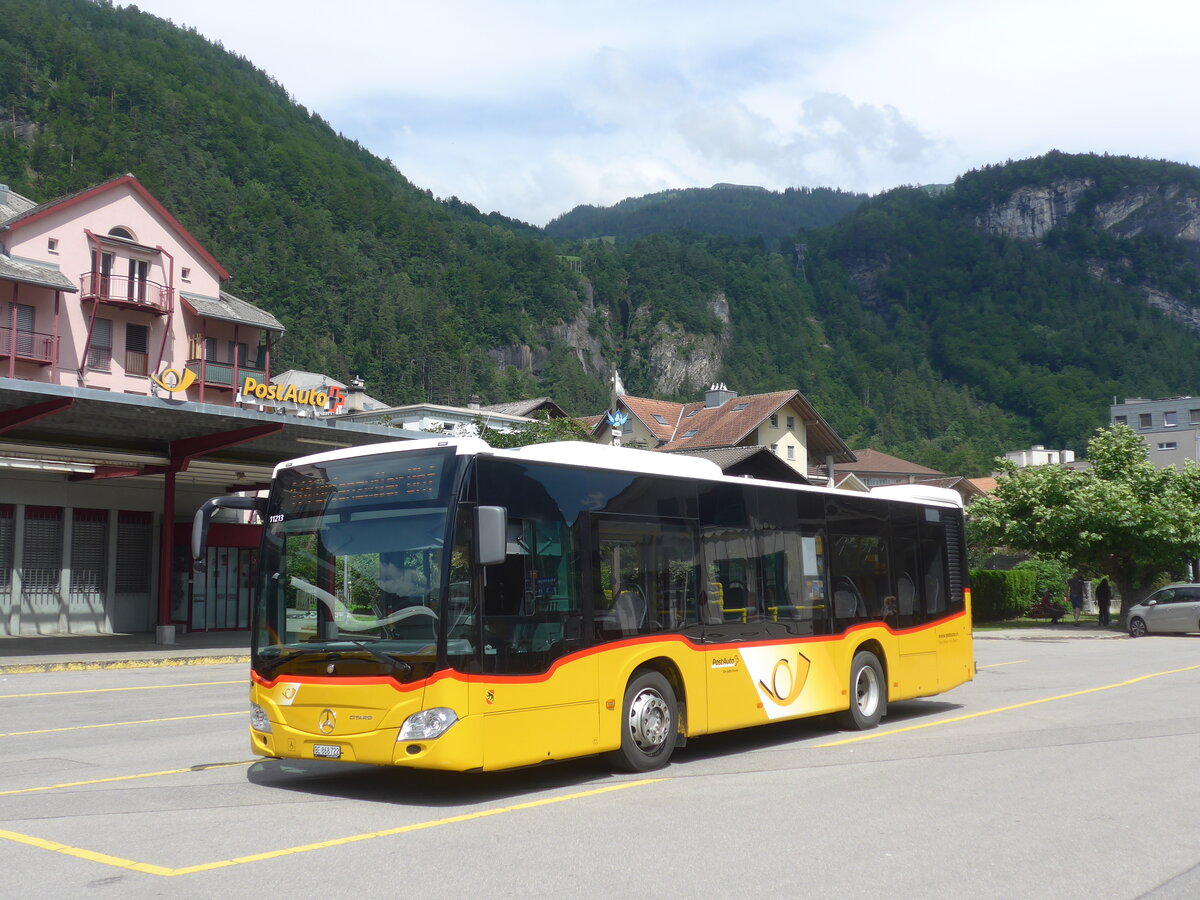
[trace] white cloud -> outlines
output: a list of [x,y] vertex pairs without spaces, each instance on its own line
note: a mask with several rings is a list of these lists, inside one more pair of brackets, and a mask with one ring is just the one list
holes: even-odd
[[579,203],[609,203],[649,191],[733,181],[775,188],[808,184],[875,192],[899,184],[949,181],[968,168],[1058,149],[1200,160],[1200,125],[1189,114],[1200,98],[1194,67],[1194,36],[1200,28],[1200,4],[1169,0],[1095,0],[1083,7],[1072,0],[1013,0],[1001,5],[958,0],[815,2],[695,0],[613,0],[599,9],[543,0],[446,0],[437,4],[346,0],[333,11],[325,1],[139,0],[140,8],[191,26],[270,73],[298,100],[396,166],[419,186],[539,224]]

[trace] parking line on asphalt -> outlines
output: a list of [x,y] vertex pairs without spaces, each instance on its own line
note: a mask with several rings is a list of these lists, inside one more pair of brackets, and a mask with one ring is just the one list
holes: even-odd
[[0,791],[0,797],[84,786],[182,774],[213,769],[251,765],[259,760],[255,759],[239,762],[207,764],[178,769],[103,778],[64,783],[30,788]]
[[604,786],[600,788],[463,814],[379,831],[365,833],[234,858],[176,868],[172,868],[127,859],[32,836],[0,829],[0,839],[22,844],[114,867],[165,877],[184,875],[268,860],[310,851],[335,847],[380,838],[393,836],[581,799],[621,790],[665,781],[665,778],[650,778]]
[[85,694],[134,691],[175,688],[224,685],[249,683],[247,679],[237,679],[225,681],[158,685],[135,686],[95,689],[27,693],[0,695],[0,699],[14,699]]
[[1001,667],[1029,662],[1026,660],[1013,660],[1015,661],[1003,662],[977,666],[978,669]]
[[918,730],[965,721],[990,715],[1029,707],[1045,703],[1067,699],[1133,685],[1154,678],[1200,670],[1200,664],[1148,674],[1111,684],[1038,699],[1016,704],[954,717],[881,731],[874,731],[853,737],[817,745],[818,749],[841,746]]
[[5,733],[0,733],[0,738],[35,735],[81,730],[159,723],[239,715],[246,715],[245,711],[237,711],[208,714],[201,714],[169,717],[157,719],[137,720],[122,722],[72,726]]

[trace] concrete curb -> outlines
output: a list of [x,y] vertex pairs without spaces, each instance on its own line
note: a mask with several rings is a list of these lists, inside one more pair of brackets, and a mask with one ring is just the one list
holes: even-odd
[[0,664],[0,675],[104,670],[117,669],[172,667],[236,664],[243,663],[248,665],[250,660],[249,654],[178,657],[134,658],[103,660],[71,661],[58,661],[39,663],[24,663]]

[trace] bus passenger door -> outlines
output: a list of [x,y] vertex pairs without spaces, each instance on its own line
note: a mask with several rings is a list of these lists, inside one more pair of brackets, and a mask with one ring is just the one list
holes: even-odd
[[472,676],[471,712],[483,716],[484,767],[490,769],[572,757],[595,752],[598,742],[597,662],[594,654],[583,654],[583,618],[579,600],[577,561],[569,531],[561,521],[510,518],[505,562],[484,569],[481,674]]

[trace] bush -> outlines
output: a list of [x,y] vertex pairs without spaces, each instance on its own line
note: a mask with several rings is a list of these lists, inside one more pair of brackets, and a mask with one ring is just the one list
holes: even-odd
[[1035,575],[1035,584],[1032,598],[1038,601],[1048,590],[1053,600],[1060,601],[1066,592],[1067,582],[1071,574],[1070,568],[1056,559],[1035,557],[1017,564],[1013,570],[1031,572]]
[[974,570],[970,571],[973,615],[976,621],[997,621],[1014,618],[1026,614],[1035,597],[1036,579],[1032,572],[1016,569],[1007,571],[985,570]]

